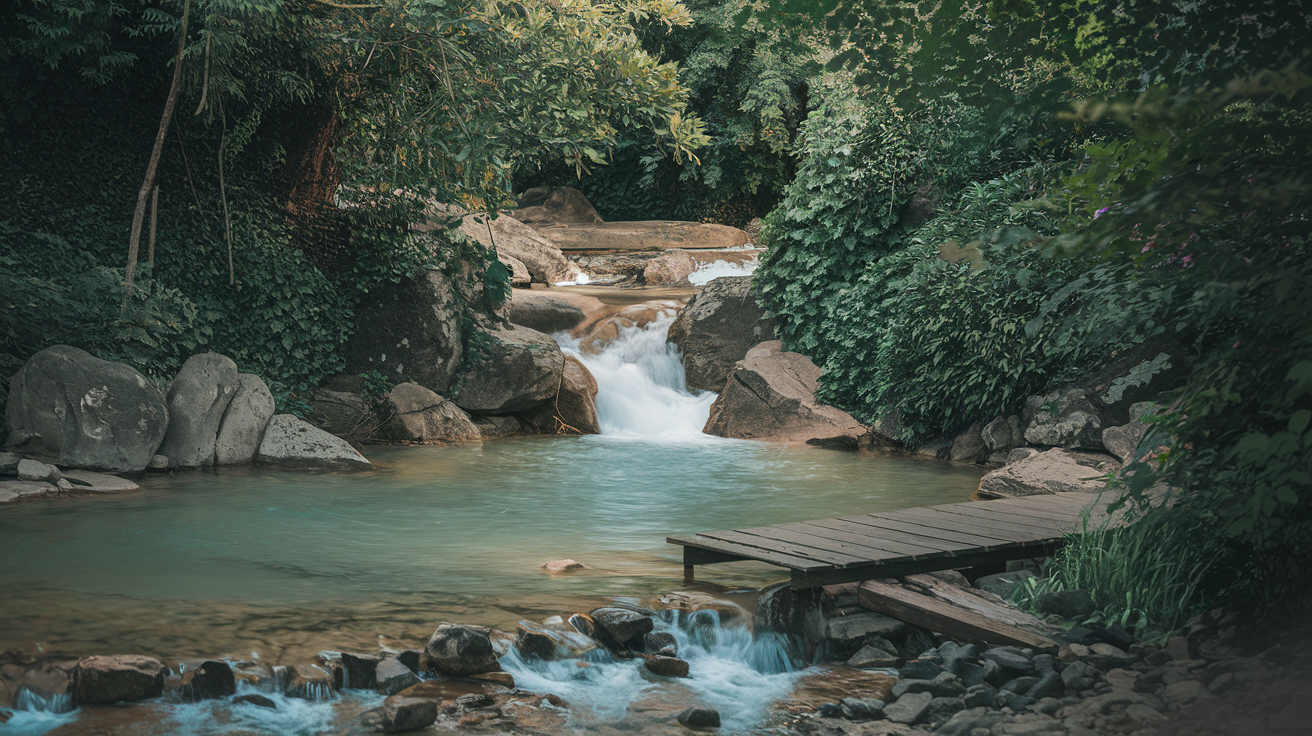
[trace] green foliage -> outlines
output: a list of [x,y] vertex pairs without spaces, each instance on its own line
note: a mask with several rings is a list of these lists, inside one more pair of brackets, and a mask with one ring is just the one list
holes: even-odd
[[1042,593],[1081,589],[1090,594],[1098,610],[1088,619],[1110,626],[1118,625],[1145,641],[1162,640],[1217,600],[1223,591],[1208,587],[1219,572],[1236,563],[1234,550],[1210,534],[1206,524],[1179,524],[1167,514],[1152,512],[1128,526],[1090,526],[1087,518],[1079,531],[1068,534],[1051,567],[1051,577],[1030,579],[1013,593],[1013,599],[1028,609]]

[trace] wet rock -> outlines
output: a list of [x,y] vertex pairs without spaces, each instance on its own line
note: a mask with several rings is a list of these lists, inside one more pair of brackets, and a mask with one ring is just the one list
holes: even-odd
[[425,443],[438,442],[465,442],[482,439],[482,434],[465,411],[436,393],[416,383],[408,382],[393,387],[386,396],[386,406],[390,416],[382,427],[384,435],[393,440]]
[[931,723],[943,723],[947,721],[957,713],[966,708],[963,698],[959,697],[935,697],[930,701],[927,711],[926,719]]
[[986,684],[979,684],[968,688],[966,693],[963,697],[963,703],[966,708],[974,708],[983,707],[992,708],[996,707],[997,701],[997,690]]
[[645,327],[661,319],[667,319],[677,314],[681,307],[677,301],[669,300],[656,300],[627,306],[613,315],[596,323],[580,340],[579,348],[583,353],[598,354],[618,338],[625,331]]
[[984,659],[994,662],[1005,671],[1020,673],[1028,672],[1032,667],[1032,660],[1008,647],[997,647],[987,650],[983,655]]
[[84,470],[63,470],[63,480],[71,482],[74,491],[80,493],[121,493],[139,490],[139,486],[134,482],[115,476]]
[[228,697],[236,693],[236,680],[233,670],[227,662],[215,660],[190,660],[180,664],[180,681],[177,689],[179,694],[184,700],[191,701]]
[[1094,602],[1088,592],[1081,590],[1068,590],[1064,591],[1050,591],[1040,594],[1034,602],[1034,609],[1040,613],[1059,616],[1068,619],[1082,619],[1087,617],[1097,609]]
[[745,439],[759,439],[797,443],[846,439],[854,449],[866,428],[844,411],[818,402],[815,397],[821,370],[808,358],[798,353],[782,351],[782,342],[776,340],[760,344],[750,349],[744,359],[738,363],[712,407],[704,432],[718,436]]
[[1018,570],[1018,571],[999,573],[980,577],[975,582],[975,586],[992,593],[1005,600],[1009,600],[1015,589],[1025,581],[1036,577],[1034,573],[1028,570]]
[[847,664],[852,667],[859,668],[889,668],[896,667],[902,662],[901,658],[885,649],[871,644],[866,644],[858,652],[848,659]]
[[419,730],[428,727],[436,721],[438,712],[438,704],[430,700],[393,695],[385,700],[381,710],[381,728],[386,733],[395,733]]
[[[236,390],[221,420],[215,442],[215,460],[218,465],[239,465],[253,462],[264,435],[265,429],[275,410],[275,402],[269,389],[263,380],[253,374],[238,374]],[[151,467],[155,467],[153,460]]]
[[245,694],[234,698],[233,702],[253,705],[259,707],[277,710],[277,705],[273,700],[265,696],[257,694]]
[[689,388],[718,392],[722,390],[736,363],[744,358],[751,347],[775,338],[773,320],[765,319],[751,286],[752,276],[717,278],[708,283],[691,299],[670,328],[669,340],[680,348]]
[[669,656],[676,656],[678,646],[676,637],[672,634],[668,632],[651,632],[643,635],[644,650],[649,653],[654,654],[661,654],[666,652],[670,652]]
[[583,564],[571,559],[564,559],[562,560],[556,560],[548,562],[540,567],[547,572],[563,572],[585,568]]
[[392,381],[417,383],[440,394],[447,391],[462,358],[461,320],[463,311],[454,280],[439,271],[432,271],[401,279],[398,283],[370,290],[355,310],[355,329],[343,349],[347,370],[354,374],[378,371]]
[[523,657],[550,660],[580,656],[596,648],[597,644],[593,639],[574,630],[561,627],[551,627],[529,621],[522,620],[518,622],[519,630],[514,645]]
[[1020,417],[1015,415],[1005,417],[999,416],[984,426],[981,431],[981,438],[990,450],[996,452],[1006,452],[1024,443],[1023,431],[1020,425]]
[[1074,455],[1062,449],[1052,449],[1035,453],[993,471],[984,476],[979,485],[978,495],[984,499],[1017,497],[1067,492],[1079,492],[1092,493],[1102,490],[1106,482],[1100,478],[1104,473],[1080,463]]
[[512,326],[480,329],[476,340],[481,346],[478,354],[468,356],[457,377],[458,387],[451,399],[456,405],[470,412],[493,413],[517,412],[532,408],[555,396],[562,380],[565,358],[556,342],[548,336],[531,329]]
[[744,231],[734,227],[715,224],[673,221],[632,221],[634,222],[578,223],[538,226],[536,231],[564,251],[624,251],[663,250],[672,248],[711,249],[721,250],[745,245],[752,240]]
[[30,481],[34,482],[47,481],[54,484],[63,477],[57,469],[53,466],[32,459],[22,459],[16,465],[17,476],[20,481]]
[[419,682],[419,678],[405,665],[395,658],[388,658],[378,662],[375,667],[374,686],[378,691],[388,695],[394,695]]
[[1028,694],[1030,688],[1038,682],[1040,678],[1033,676],[1025,676],[1014,678],[1003,684],[1000,690],[1003,692],[1011,692],[1019,694]]
[[594,377],[582,362],[572,355],[566,355],[558,390],[555,395],[540,406],[522,415],[524,421],[550,434],[600,434],[600,424],[595,405],[598,385]]
[[1033,699],[1025,695],[1009,691],[999,691],[998,695],[998,699],[1000,707],[1006,707],[1018,712],[1023,710],[1033,703]]
[[483,439],[495,439],[514,435],[520,433],[523,429],[519,419],[514,416],[501,416],[484,415],[472,418]]
[[528,189],[518,197],[518,208],[508,213],[523,223],[536,225],[579,223],[602,223],[602,219],[581,191],[573,188],[562,186],[541,186]]
[[141,700],[162,694],[168,669],[160,662],[152,658],[139,655],[114,655],[110,656],[93,656],[79,661],[73,673],[73,685],[74,697],[77,703],[89,705]]
[[222,418],[239,385],[237,366],[229,357],[210,352],[191,356],[184,364],[170,386],[167,395],[169,414],[168,429],[157,453],[167,456],[174,467],[204,467],[214,464],[216,440]]
[[677,719],[680,724],[690,729],[696,730],[718,728],[721,724],[721,718],[717,709],[698,707],[690,707],[679,713]]
[[884,712],[885,717],[889,722],[913,725],[924,719],[928,712],[929,706],[934,696],[927,692],[916,692],[902,695],[897,701],[885,707]]
[[313,701],[325,700],[332,694],[334,687],[334,673],[318,665],[302,664],[287,668],[285,693],[290,696]]
[[495,701],[493,697],[486,693],[467,693],[456,698],[456,703],[458,707],[468,709],[475,709],[484,708],[493,705]]
[[943,672],[931,680],[922,680],[902,679],[894,687],[892,693],[894,697],[899,698],[904,694],[913,693],[928,693],[935,697],[956,697],[964,694],[966,689],[954,674]]
[[379,662],[383,659],[380,655],[368,654],[357,654],[342,652],[341,657],[341,664],[343,672],[343,681],[342,688],[347,689],[373,689],[376,685],[376,669]]
[[272,417],[267,427],[257,455],[259,461],[266,464],[301,467],[355,468],[369,467],[370,462],[346,441],[317,428],[290,414],[282,414]]
[[597,627],[598,638],[608,647],[615,650],[641,650],[643,643],[643,636],[653,630],[654,624],[650,616],[623,608],[605,607],[592,611],[590,616]]
[[671,251],[649,261],[643,271],[643,280],[648,285],[664,285],[668,286],[683,285],[688,285],[688,278],[697,268],[697,263],[689,253],[678,251]]
[[976,462],[984,460],[987,455],[987,446],[982,436],[982,428],[979,423],[975,423],[955,438],[952,442],[949,454],[949,459],[955,462]]
[[165,395],[157,386],[129,366],[101,360],[81,350],[59,344],[36,353],[11,379],[6,409],[7,447],[23,454],[49,461],[62,467],[134,472],[147,467],[164,437],[170,419]]
[[57,486],[45,482],[27,481],[0,481],[0,503],[10,503],[26,498],[30,498],[57,491]]
[[676,657],[656,655],[644,658],[644,666],[648,671],[659,676],[685,678],[689,676],[689,664],[685,661]]
[[430,638],[426,648],[430,667],[441,674],[451,676],[464,676],[501,670],[490,638],[486,629],[463,625],[441,624]]
[[876,699],[864,698],[843,698],[838,704],[841,715],[850,720],[876,720],[883,717],[885,705],[884,701]]
[[548,334],[571,331],[585,326],[598,319],[607,312],[607,306],[597,298],[562,290],[516,290],[511,296],[509,318],[512,323]]
[[945,671],[943,667],[936,663],[930,661],[917,659],[909,662],[899,671],[899,676],[905,680],[931,680],[943,673]]

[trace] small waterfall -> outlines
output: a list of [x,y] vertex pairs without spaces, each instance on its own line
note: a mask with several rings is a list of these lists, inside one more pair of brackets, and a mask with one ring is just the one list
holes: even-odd
[[77,715],[71,695],[63,694],[44,697],[22,687],[17,694],[14,707],[8,720],[0,728],[0,732],[6,736],[38,736],[76,719]]
[[[678,656],[689,663],[690,676],[678,682],[690,691],[695,701],[687,705],[703,705],[718,709],[726,732],[749,729],[767,713],[771,704],[789,693],[802,673],[800,663],[792,657],[787,640],[776,634],[755,635],[741,622],[722,623],[715,610],[702,610],[694,612],[664,611],[657,615],[655,631],[672,633],[677,643]],[[579,658],[554,661],[526,660],[514,648],[501,659],[502,668],[511,673],[521,688],[559,695],[580,710],[576,715],[585,721],[613,722],[624,718],[631,704],[639,703],[646,694],[660,687],[660,679],[645,671],[641,659],[619,660],[603,649],[594,650]]]
[[597,381],[599,389],[596,404],[602,434],[617,437],[703,442],[711,439],[702,432],[717,394],[706,392],[689,392],[681,357],[676,346],[667,342],[669,329],[677,315],[668,312],[644,326],[622,328],[618,337],[604,348],[599,355],[578,351],[579,341],[564,335],[556,335],[562,348],[582,361]]

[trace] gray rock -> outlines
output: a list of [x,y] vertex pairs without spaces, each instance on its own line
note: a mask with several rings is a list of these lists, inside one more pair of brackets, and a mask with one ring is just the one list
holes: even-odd
[[679,713],[677,719],[680,724],[690,729],[696,730],[718,728],[721,724],[721,718],[717,709],[698,707],[690,707]]
[[392,381],[401,382],[412,381],[441,394],[448,390],[462,358],[461,320],[463,312],[455,283],[450,277],[437,270],[401,280],[397,284],[370,290],[355,310],[355,330],[343,349],[347,370],[354,374],[378,371]]
[[51,461],[62,467],[134,472],[146,468],[163,438],[170,419],[166,400],[159,388],[131,367],[101,360],[81,350],[59,344],[36,353],[12,378],[6,410],[9,447],[23,454]]
[[1033,676],[1024,676],[1015,678],[1003,684],[1000,690],[1003,692],[1011,692],[1021,694],[1028,694],[1030,688],[1038,682],[1040,678]]
[[774,340],[753,346],[735,368],[712,407],[704,432],[718,436],[743,439],[760,439],[794,443],[819,442],[856,449],[866,430],[858,421],[842,410],[818,402],[815,397],[821,371],[809,358],[798,353],[783,351],[781,341]]
[[931,680],[915,680],[901,679],[894,686],[892,690],[893,697],[899,698],[906,693],[929,693],[935,697],[956,697],[964,694],[966,690],[957,677],[951,673],[943,672]]
[[517,289],[512,293],[509,318],[512,323],[548,334],[572,330],[583,327],[588,323],[596,320],[607,312],[607,306],[597,298],[566,291]]
[[652,631],[655,624],[650,616],[624,608],[604,607],[592,611],[591,617],[597,627],[598,639],[611,649],[626,650],[641,650],[644,635]]
[[238,387],[220,422],[215,444],[215,460],[218,465],[240,465],[252,463],[260,446],[266,428],[275,411],[275,402],[269,389],[262,379],[252,374],[238,374]]
[[670,649],[677,653],[678,646],[676,637],[672,634],[668,632],[651,632],[643,635],[644,650],[648,653],[653,654],[657,654]]
[[764,311],[757,303],[751,284],[752,276],[717,278],[705,285],[688,303],[669,330],[669,341],[678,346],[682,354],[689,388],[718,392],[722,390],[736,362],[744,359],[751,347],[775,338],[773,320],[764,319]]
[[1190,367],[1182,349],[1170,343],[1144,345],[1127,351],[1102,369],[1083,385],[1096,411],[1103,420],[1104,427],[1122,425],[1131,420],[1134,405],[1153,399],[1163,392],[1179,386],[1189,375]]
[[990,711],[988,706],[973,706],[954,715],[936,731],[941,736],[971,736],[978,733],[988,733],[993,726],[1005,717],[1001,714]]
[[1054,670],[1048,670],[1026,691],[1026,695],[1037,700],[1059,696],[1064,692],[1065,688],[1061,675]]
[[979,423],[975,423],[953,440],[950,451],[949,459],[955,462],[977,462],[983,460],[987,455],[987,447],[982,435],[982,428]]
[[211,352],[194,355],[185,362],[170,386],[167,396],[169,411],[168,429],[157,453],[167,456],[175,467],[206,467],[214,464],[218,431],[224,414],[239,386],[237,366],[230,358]]
[[32,459],[23,459],[18,462],[16,470],[19,481],[46,481],[54,483],[63,478],[58,469],[53,466]]
[[1095,493],[1105,486],[1104,474],[1080,462],[1080,456],[1062,449],[1050,449],[1010,463],[985,475],[981,480],[978,493],[983,499],[1006,498],[1069,492]]
[[370,462],[346,441],[317,428],[290,414],[281,414],[273,416],[267,426],[257,456],[259,462],[268,464],[302,467],[351,468],[365,468],[370,466]]
[[981,707],[992,708],[996,707],[997,701],[997,691],[989,685],[983,684],[971,686],[963,698],[963,704],[968,708],[976,708]]
[[885,705],[884,701],[876,699],[856,698],[842,698],[839,703],[843,717],[852,720],[876,720],[882,718]]
[[649,261],[643,271],[643,281],[648,285],[685,286],[689,285],[688,277],[697,269],[697,262],[691,255],[683,251],[669,251]]
[[156,454],[151,459],[147,467],[149,470],[166,470],[169,466],[169,459],[163,455]]
[[846,658],[851,656],[868,644],[874,643],[876,639],[888,640],[900,638],[906,634],[908,627],[905,623],[891,617],[871,611],[864,611],[827,619],[825,641],[835,656]]
[[577,265],[566,259],[558,245],[542,235],[540,228],[530,227],[514,217],[502,213],[492,220],[482,213],[463,215],[459,231],[489,248],[494,248],[498,256],[507,256],[523,263],[533,282],[551,284],[574,281],[581,272]]
[[558,186],[552,187],[541,186],[528,189],[517,197],[518,208],[510,212],[518,221],[538,225],[578,223],[602,223],[602,219],[582,192],[570,187]]
[[1021,654],[1011,651],[1007,648],[996,647],[986,651],[983,655],[984,659],[994,662],[1005,670],[1017,673],[1028,672],[1032,667],[1032,660]]
[[0,452],[0,473],[12,474],[17,472],[17,465],[23,458],[21,454],[10,452]]
[[690,669],[688,662],[673,656],[651,656],[644,659],[644,666],[648,671],[660,676],[669,677],[685,678],[689,676]]
[[1036,578],[1035,574],[1028,570],[1018,570],[1018,571],[999,573],[980,577],[975,582],[975,586],[992,593],[1008,601],[1012,594],[1020,584],[1026,580]]
[[901,662],[901,658],[887,650],[872,644],[866,644],[858,652],[848,659],[847,665],[856,668],[888,668],[897,667]]
[[927,715],[930,704],[934,696],[927,692],[918,692],[904,694],[895,702],[885,707],[884,712],[885,717],[889,722],[911,725],[918,723]]
[[1102,442],[1107,451],[1125,463],[1130,463],[1136,459],[1138,449],[1148,432],[1149,426],[1143,421],[1143,417],[1157,413],[1159,407],[1151,402],[1142,402],[1132,406],[1130,410],[1131,420],[1128,424],[1106,428],[1102,435]]
[[1068,664],[1061,674],[1061,678],[1065,688],[1071,690],[1086,690],[1095,684],[1096,669],[1085,662],[1077,661]]
[[904,680],[931,680],[943,673],[946,669],[938,664],[925,660],[917,659],[906,663],[906,665],[900,669],[899,676]]
[[1022,423],[1025,427],[1024,438],[1029,444],[1046,447],[1059,447],[1067,449],[1080,449],[1101,450],[1102,423],[1085,391],[1077,388],[1067,388],[1028,398],[1022,417]]
[[442,624],[435,630],[426,647],[430,667],[441,674],[449,676],[465,676],[500,671],[500,666],[487,630],[480,627],[462,625]]
[[84,705],[108,704],[117,702],[142,700],[160,695],[163,691],[167,669],[159,660],[139,655],[90,656],[78,663],[73,672],[73,688],[75,702]]
[[481,439],[482,434],[466,412],[436,393],[416,383],[408,382],[393,387],[385,399],[391,415],[383,426],[383,432],[389,439],[424,443],[433,442],[465,442]]
[[985,425],[981,431],[981,438],[989,449],[996,452],[1005,452],[1024,443],[1024,439],[1019,416],[1012,415],[1005,417],[999,416]]
[[72,483],[74,491],[80,493],[121,493],[139,490],[139,486],[135,483],[115,476],[83,470],[68,470],[63,473],[64,479]]
[[514,416],[503,416],[486,415],[472,418],[483,439],[496,439],[514,435],[520,433],[523,429],[520,420]]
[[418,677],[405,665],[395,658],[387,658],[377,663],[375,669],[374,686],[378,691],[388,695],[394,695],[420,681]]
[[368,654],[356,654],[343,652],[341,656],[341,663],[343,672],[342,689],[373,689],[376,685],[376,669],[379,662],[383,659],[380,655]]
[[1066,591],[1048,591],[1041,594],[1034,600],[1034,609],[1040,613],[1060,616],[1067,619],[1084,619],[1096,610],[1095,604],[1088,592],[1081,590],[1068,590]]
[[467,357],[457,376],[457,390],[450,398],[456,405],[470,412],[505,413],[521,411],[532,408],[555,396],[561,382],[565,362],[564,355],[555,341],[548,336],[528,328],[511,326],[492,329],[481,329],[476,340],[482,346],[478,354]]
[[947,721],[957,713],[966,708],[963,698],[959,697],[935,697],[930,702],[926,719],[932,723],[943,723]]
[[998,698],[1000,707],[1005,707],[1010,708],[1014,711],[1019,712],[1028,707],[1034,701],[1030,697],[1016,693],[1007,691],[999,691]]
[[436,721],[438,713],[438,703],[432,700],[399,696],[393,695],[385,700],[381,710],[381,728],[386,733],[393,733],[413,731],[426,728]]
[[[365,400],[363,392],[339,390],[325,386],[315,390],[310,401],[311,411],[307,418],[309,423],[333,435],[350,440],[360,440],[372,438],[378,428],[378,419],[369,402]],[[334,382],[334,386],[339,385],[344,382]]]

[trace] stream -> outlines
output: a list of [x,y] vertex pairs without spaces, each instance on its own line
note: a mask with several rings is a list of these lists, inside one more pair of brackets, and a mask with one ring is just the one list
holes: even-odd
[[[611,600],[650,605],[662,593],[684,589],[679,548],[664,543],[665,535],[964,501],[975,490],[981,471],[945,463],[717,438],[700,433],[715,394],[688,392],[678,352],[665,339],[672,317],[627,330],[598,356],[578,353],[575,342],[560,334],[561,346],[580,357],[598,380],[602,435],[524,437],[458,446],[366,446],[374,472],[308,473],[253,467],[146,476],[138,494],[14,505],[1,512],[0,649],[63,656],[140,652],[170,663],[189,657],[261,657],[272,663],[310,662],[318,651],[420,647],[440,621],[515,629],[517,622],[588,611]],[[774,700],[788,693],[800,670],[777,642],[716,621],[693,626],[669,613],[658,625],[678,636],[693,676],[677,685],[687,696],[723,709],[728,730],[745,728]],[[502,662],[525,689],[558,694],[604,722],[623,720],[630,705],[662,687],[641,675],[635,662],[597,662],[584,673],[572,663],[522,662],[512,652]],[[298,702],[278,712],[279,723],[237,725],[242,718],[192,715],[224,705],[177,705],[171,718],[195,723],[147,733],[322,733],[344,712],[371,706],[370,696],[352,695],[334,704]],[[783,571],[760,563],[740,562],[701,568],[694,589],[751,609],[757,588],[787,578]],[[52,716],[34,705],[21,711],[0,733],[40,734],[76,717]],[[542,564],[569,557],[588,567],[566,574],[546,574]]]

